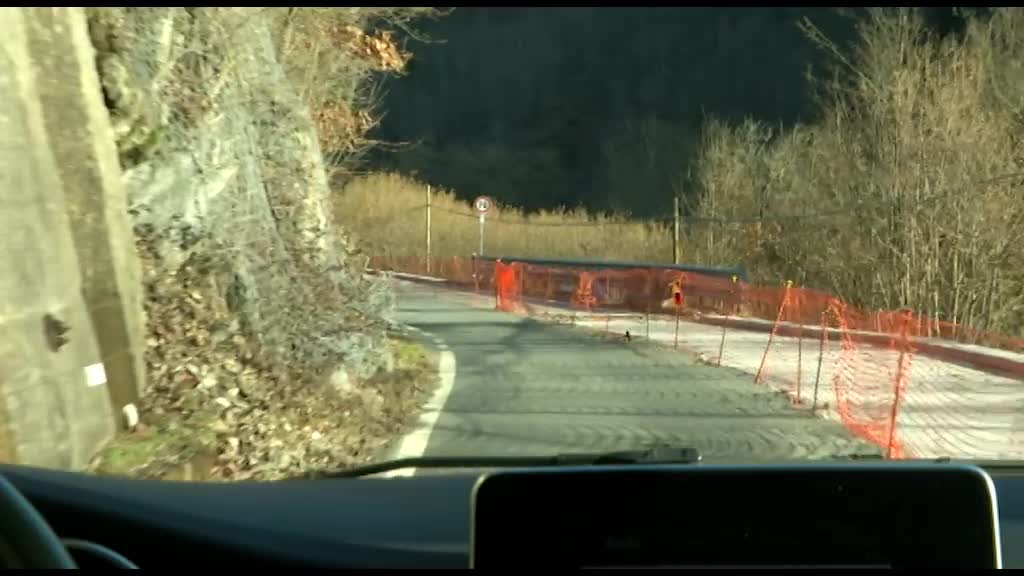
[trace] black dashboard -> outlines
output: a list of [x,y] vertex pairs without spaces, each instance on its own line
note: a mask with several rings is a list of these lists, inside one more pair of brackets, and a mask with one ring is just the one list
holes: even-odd
[[[0,471],[39,511],[60,537],[98,543],[124,556],[143,568],[257,564],[269,568],[355,568],[359,567],[462,568],[470,566],[472,498],[480,476],[474,473],[429,474],[415,477],[299,480],[274,483],[187,483],[120,479],[3,465]],[[997,496],[998,528],[1004,568],[1024,567],[1024,471],[1014,468],[988,468]],[[940,511],[951,502],[938,498],[932,504]],[[963,532],[977,531],[977,526],[961,526]]]

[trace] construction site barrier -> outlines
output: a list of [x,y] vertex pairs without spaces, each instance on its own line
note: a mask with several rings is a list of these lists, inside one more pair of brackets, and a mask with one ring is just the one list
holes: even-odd
[[[728,277],[670,268],[601,268],[592,262],[576,267],[474,258],[438,258],[429,263],[432,275],[449,286],[492,298],[496,309],[543,319],[567,321],[620,336],[627,333],[700,354],[708,362],[750,372],[753,386],[768,386],[787,395],[794,406],[842,423],[852,433],[877,445],[889,458],[940,457],[987,459],[1024,459],[1024,340],[977,330],[905,310],[867,312],[854,307],[829,294],[792,285],[770,287],[752,285],[736,275]],[[372,258],[370,268],[423,275],[427,263],[421,258]]]

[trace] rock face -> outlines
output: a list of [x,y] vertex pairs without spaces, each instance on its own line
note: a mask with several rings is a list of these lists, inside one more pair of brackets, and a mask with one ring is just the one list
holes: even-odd
[[372,375],[385,361],[383,316],[387,316],[393,301],[386,287],[363,277],[364,262],[341,231],[333,229],[327,201],[329,192],[316,132],[305,107],[277,59],[270,25],[258,9],[210,8],[88,9],[90,34],[98,55],[96,60],[119,151],[127,200],[138,232],[153,241],[165,274],[173,274],[185,261],[202,261],[212,286],[239,320],[243,330],[257,338],[263,354],[282,365],[299,366],[311,373],[327,375],[342,367],[356,378]]

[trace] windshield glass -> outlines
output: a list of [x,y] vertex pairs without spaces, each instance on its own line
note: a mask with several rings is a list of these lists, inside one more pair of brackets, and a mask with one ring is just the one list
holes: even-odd
[[1024,142],[1018,137],[1024,110],[1024,12],[1018,9],[643,8],[218,8],[22,8],[5,12],[0,91],[3,257],[0,287],[0,461],[96,474],[209,481],[273,480],[400,459],[447,464],[483,459],[605,454],[663,448],[687,462],[742,463],[860,457],[1019,460],[1024,456],[1024,248],[1014,233],[1024,225]]

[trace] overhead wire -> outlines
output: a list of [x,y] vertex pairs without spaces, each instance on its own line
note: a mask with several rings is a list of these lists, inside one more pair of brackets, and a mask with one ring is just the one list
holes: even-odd
[[[687,224],[718,224],[722,225],[782,222],[828,218],[845,215],[883,206],[883,201],[876,202],[859,202],[841,208],[796,214],[781,214],[733,218],[718,218],[680,215],[679,222]],[[486,222],[513,225],[540,227],[587,227],[630,226],[657,222],[669,224],[675,220],[672,215],[620,220],[549,222],[530,221],[528,216],[520,219],[509,219],[496,216],[488,216]],[[917,203],[918,207],[949,198],[969,187],[985,186],[1015,180],[1024,180],[1024,172],[1015,172],[970,182],[957,186],[951,187],[940,193],[934,193]],[[479,214],[472,212],[465,212],[433,205],[431,209],[457,216],[474,219],[479,218]],[[427,204],[417,204],[408,209],[426,209]]]

